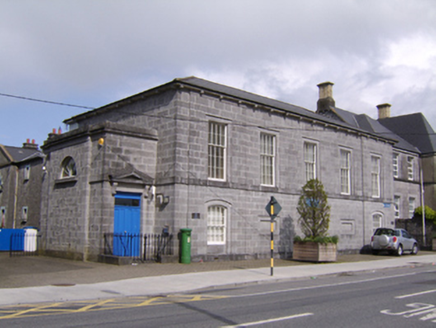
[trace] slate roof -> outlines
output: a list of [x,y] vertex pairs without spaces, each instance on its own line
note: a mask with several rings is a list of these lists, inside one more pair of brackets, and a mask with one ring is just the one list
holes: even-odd
[[[358,124],[352,120],[352,114],[341,113],[348,119],[342,120],[338,120],[325,115],[321,115],[310,110],[277,100],[262,96],[242,90],[213,82],[195,77],[188,77],[184,78],[177,78],[170,82],[145,91],[140,93],[87,112],[78,115],[65,120],[64,123],[69,124],[79,122],[95,115],[118,108],[125,103],[130,103],[141,99],[150,94],[154,94],[162,90],[172,88],[176,85],[191,87],[229,97],[259,105],[268,107],[287,112],[294,115],[320,122],[342,127],[346,129],[351,129],[362,133],[375,134],[369,130],[362,129]],[[379,138],[386,139],[390,139],[389,137],[381,135],[375,135]]]
[[293,113],[312,118],[319,119],[320,117],[314,112],[304,108],[270,98],[262,96],[239,89],[220,84],[206,80],[195,77],[189,77],[176,79],[174,81],[181,82],[192,86],[196,86],[202,89],[208,90],[231,96],[242,100],[251,101],[254,103],[262,104],[271,107],[283,109]]
[[381,119],[378,121],[384,126],[393,132],[418,148],[422,154],[427,154],[436,153],[436,136],[434,131],[422,113],[415,113],[413,114],[405,115]]
[[22,162],[30,160],[34,158],[40,157],[44,157],[43,153],[37,149],[31,149],[18,147],[8,146],[4,146],[5,149],[13,159],[13,162]]
[[335,107],[330,107],[331,114],[327,114],[331,117],[336,117],[336,119],[345,122],[353,127],[362,129],[371,133],[379,135],[396,141],[395,146],[396,147],[404,150],[418,153],[421,152],[419,148],[415,144],[404,138],[395,131],[391,129],[385,125],[379,120],[375,120],[371,118],[365,114],[357,114]]

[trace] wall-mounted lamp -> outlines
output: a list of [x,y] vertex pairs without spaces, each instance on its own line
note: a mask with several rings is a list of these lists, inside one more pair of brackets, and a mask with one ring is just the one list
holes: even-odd
[[100,138],[98,141],[98,145],[101,146],[103,146],[105,141],[104,138]]

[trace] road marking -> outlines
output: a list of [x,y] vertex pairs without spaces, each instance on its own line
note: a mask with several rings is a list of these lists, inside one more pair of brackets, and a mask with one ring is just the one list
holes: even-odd
[[23,317],[30,317],[60,314],[64,314],[121,309],[156,305],[182,303],[220,299],[226,298],[226,296],[202,295],[171,295],[155,297],[139,296],[141,297],[114,298],[103,300],[68,301],[62,302],[38,304],[25,304],[0,307],[0,319],[7,319]]
[[253,322],[238,324],[239,325],[224,326],[221,328],[232,328],[243,327],[259,325],[271,323],[281,321],[304,317],[313,315],[313,313],[301,313],[303,314],[298,314],[289,316],[276,318],[265,320]]
[[61,304],[62,303],[56,303],[52,304],[47,304],[39,306],[32,308],[28,308],[21,311],[18,311],[7,316],[8,318],[12,318],[20,316],[31,313],[32,312],[37,312],[45,310],[47,308]]
[[281,290],[264,292],[248,294],[229,296],[228,297],[236,298],[243,297],[261,296],[279,293],[283,293],[295,291],[307,290],[321,288],[325,288],[341,286],[345,285],[365,283],[374,281],[390,279],[395,278],[402,278],[404,277],[419,274],[417,273],[408,273],[410,274],[405,274],[389,276],[374,278],[355,281],[342,282],[338,283],[313,286],[293,288]]
[[107,303],[112,302],[115,300],[113,299],[107,299],[109,300],[105,300],[92,304],[90,304],[81,308],[75,311],[78,312],[85,312],[91,310],[91,309],[96,307],[101,306]]
[[390,309],[379,311],[383,314],[391,315],[396,316],[401,316],[405,318],[408,318],[422,316],[418,319],[421,321],[433,320],[430,322],[436,322],[435,317],[436,319],[436,310],[435,305],[431,304],[421,303],[413,303],[405,305],[408,307],[413,309],[411,310],[394,313],[392,313]]
[[436,292],[436,288],[435,290],[429,290],[416,293],[412,294],[397,296],[394,298],[398,299],[402,299],[410,297],[418,296],[427,294]]

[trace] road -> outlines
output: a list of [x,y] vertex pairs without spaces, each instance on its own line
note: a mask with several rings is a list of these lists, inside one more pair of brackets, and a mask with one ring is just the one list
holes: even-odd
[[205,290],[183,295],[158,295],[146,297],[117,298],[65,303],[24,305],[0,308],[0,327],[7,327],[249,327],[392,327],[436,327],[436,267],[432,266],[407,268],[302,280]]

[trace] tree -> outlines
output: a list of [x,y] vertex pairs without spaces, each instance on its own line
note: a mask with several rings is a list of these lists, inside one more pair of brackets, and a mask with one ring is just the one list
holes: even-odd
[[[433,220],[435,224],[436,222],[436,211],[429,207],[430,206],[425,206],[425,215],[426,219],[431,220]],[[422,208],[422,206],[418,207],[417,207],[414,212],[414,215],[422,217],[423,213]]]
[[306,238],[313,239],[322,238],[327,236],[327,232],[329,228],[330,216],[330,207],[327,201],[327,195],[324,190],[323,184],[318,179],[311,179],[302,188],[298,204],[297,210],[300,216],[299,223],[302,231]]

